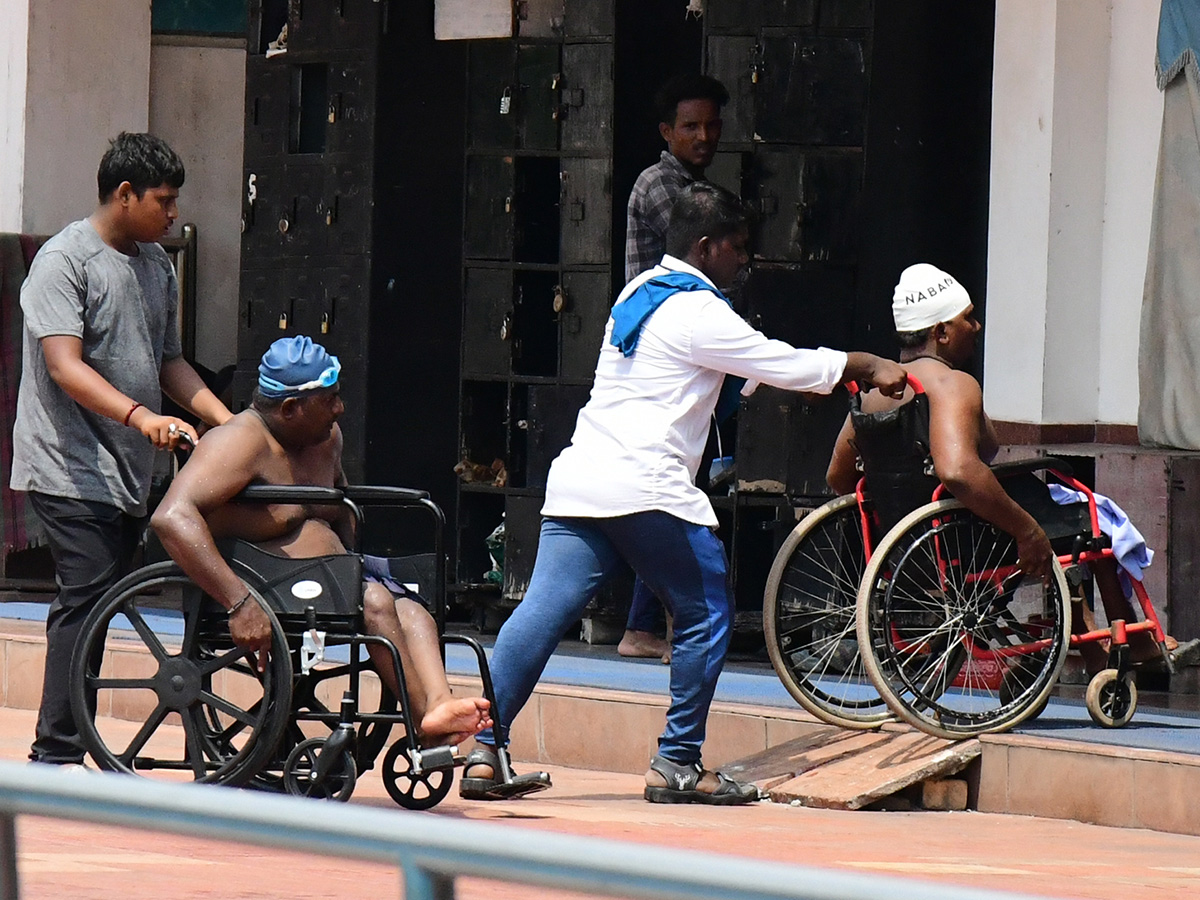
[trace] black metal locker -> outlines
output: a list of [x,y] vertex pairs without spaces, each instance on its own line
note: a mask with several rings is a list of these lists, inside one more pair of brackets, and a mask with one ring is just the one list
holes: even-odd
[[567,151],[577,151],[595,156],[606,156],[612,153],[613,80],[613,46],[607,43],[568,44],[563,47],[561,99],[562,119],[562,148]]
[[511,258],[513,235],[514,183],[513,157],[472,156],[467,160],[466,175],[466,199],[463,256],[473,259],[507,260]]
[[858,225],[857,211],[862,179],[862,157],[856,151],[837,154],[801,151],[797,149],[760,147],[754,154],[752,171],[749,175],[759,216],[757,225],[756,256],[771,260],[844,263],[854,261],[857,249]]
[[358,59],[351,61],[338,61],[329,64],[327,94],[326,153],[351,153],[370,158],[374,140],[376,94],[373,76],[373,62]]
[[332,164],[326,174],[323,189],[323,223],[325,235],[324,252],[339,255],[367,252],[371,247],[372,191],[371,162],[369,158],[349,160]]
[[288,145],[290,98],[290,73],[287,66],[279,60],[250,56],[247,61],[244,150],[245,160],[273,159],[286,152]]
[[825,497],[831,493],[825,482],[825,474],[835,441],[848,410],[848,396],[840,387],[832,395],[809,402],[797,394],[761,385],[751,397],[744,399],[738,415],[737,450],[737,474],[739,491],[785,494],[795,497]]
[[519,91],[515,78],[516,46],[508,41],[472,41],[468,53],[468,111],[467,140],[473,149],[506,150],[515,147],[518,95]]
[[550,156],[521,156],[516,159],[514,168],[513,235],[513,259],[518,262],[553,264],[559,261],[561,179],[557,158]]
[[382,31],[385,4],[375,0],[332,0],[325,2],[318,0],[288,0],[288,51],[357,49],[372,47]]
[[710,36],[706,44],[706,72],[721,81],[729,93],[729,101],[722,110],[723,127],[722,132],[722,143],[727,145],[750,143],[754,137],[754,81],[756,68],[758,64],[758,45],[756,37],[739,35]]
[[564,0],[516,0],[516,20],[518,36],[522,38],[552,38],[561,35],[565,13]]
[[556,377],[558,365],[558,324],[554,306],[558,276],[555,272],[533,271],[518,271],[514,276],[513,309],[512,368],[514,376]]
[[822,37],[782,32],[765,34],[760,39],[762,58],[756,100],[755,131],[762,141],[773,142],[857,146],[863,142],[865,125],[867,76],[864,42],[860,39],[841,37]]
[[612,196],[610,163],[608,159],[564,158],[561,163],[562,169],[561,257],[563,265],[599,264],[609,262],[611,251],[611,212]]
[[801,348],[828,347],[847,350],[853,348],[854,340],[856,279],[854,269],[847,267],[757,264],[745,290],[746,319],[770,338],[782,340]]
[[521,600],[528,588],[533,569],[540,531],[542,498],[537,496],[510,495],[507,499],[505,513],[505,549],[503,595],[508,598]]
[[559,46],[555,44],[534,44],[518,46],[516,79],[517,95],[514,99],[517,116],[517,146],[525,150],[555,151],[559,145],[560,95],[563,67]]
[[614,0],[563,0],[564,10],[562,32],[564,37],[568,38],[610,36],[614,33]]
[[503,269],[468,268],[465,273],[462,356],[461,364],[464,377],[490,376],[505,377],[511,374],[512,298],[513,285],[511,271]]
[[873,0],[837,0],[837,2],[822,2],[820,6],[819,23],[822,28],[870,28],[874,22],[874,7]]
[[611,307],[611,280],[608,273],[567,272],[563,276],[561,310],[558,315],[560,327],[560,370],[562,378],[588,380],[593,376]]
[[303,334],[315,337],[313,325],[319,321],[323,295],[319,270],[305,268],[298,264],[261,269],[243,269],[241,290],[243,311],[242,322],[244,331],[239,337],[239,348],[244,358],[256,361],[276,339]]
[[362,257],[352,256],[344,260],[341,265],[328,267],[321,271],[321,294],[314,312],[311,337],[328,348],[334,348],[333,352],[362,353],[365,346],[370,324],[368,318],[370,299],[368,283],[369,271]]
[[587,401],[590,389],[586,386],[574,385],[551,385],[529,384],[525,421],[526,447],[525,487],[544,488],[550,465],[570,442],[574,432],[578,412]]

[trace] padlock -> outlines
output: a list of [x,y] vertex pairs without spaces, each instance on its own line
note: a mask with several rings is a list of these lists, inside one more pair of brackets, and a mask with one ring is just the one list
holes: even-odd
[[278,228],[281,233],[285,234],[289,231],[290,223],[286,217],[280,219],[278,224]]
[[278,326],[280,330],[286,330],[288,327],[288,316],[287,312],[282,312],[279,317]]
[[511,106],[512,94],[511,87],[507,86],[504,89],[500,99],[500,107],[499,111],[500,115],[505,116],[509,115],[511,111]]
[[321,318],[320,330],[322,334],[328,334],[330,327],[330,316],[328,312],[323,312]]
[[567,308],[567,297],[562,285],[555,285],[552,306],[553,312],[557,314],[561,313]]

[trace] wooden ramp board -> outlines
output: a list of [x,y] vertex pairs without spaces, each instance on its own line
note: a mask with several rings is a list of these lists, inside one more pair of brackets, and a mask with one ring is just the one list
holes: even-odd
[[892,725],[878,731],[852,731],[831,726],[721,767],[721,771],[733,778],[756,783],[777,802],[798,802],[806,806],[841,809],[858,809],[917,783],[958,773],[982,752],[979,740],[951,741]]

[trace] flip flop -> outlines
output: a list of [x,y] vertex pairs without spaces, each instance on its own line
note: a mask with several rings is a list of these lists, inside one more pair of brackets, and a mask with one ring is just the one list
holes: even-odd
[[[549,789],[552,785],[549,774],[544,772],[536,772],[514,777],[506,783],[499,775],[500,767],[496,752],[482,745],[478,745],[468,756],[465,762],[459,792],[462,799],[491,801],[512,799]],[[489,766],[493,774],[488,777],[468,777],[468,773],[473,766]]]

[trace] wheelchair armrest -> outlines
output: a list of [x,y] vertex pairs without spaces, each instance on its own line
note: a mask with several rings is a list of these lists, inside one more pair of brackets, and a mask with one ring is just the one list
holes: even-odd
[[1069,463],[1060,458],[1052,457],[1042,457],[1020,460],[1016,460],[995,464],[990,467],[995,476],[999,479],[1016,474],[1052,469],[1069,476],[1073,475],[1073,471]]
[[346,498],[356,503],[364,505],[394,506],[417,505],[429,499],[429,492],[421,490],[381,485],[350,485],[343,490]]
[[339,489],[308,485],[252,485],[245,488],[233,498],[235,502],[311,504],[316,505],[338,505],[344,502],[344,493]]

